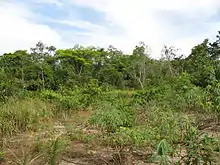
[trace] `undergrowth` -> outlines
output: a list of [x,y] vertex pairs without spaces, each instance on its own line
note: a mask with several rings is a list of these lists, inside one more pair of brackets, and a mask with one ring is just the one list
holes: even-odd
[[[60,160],[68,145],[68,141],[80,140],[85,143],[116,148],[130,147],[137,148],[151,148],[151,161],[161,164],[179,164],[183,163],[190,164],[209,163],[214,162],[215,158],[219,151],[219,147],[220,143],[218,137],[211,137],[207,134],[202,134],[198,127],[202,125],[198,119],[211,119],[214,115],[218,123],[218,107],[217,98],[213,98],[213,89],[209,88],[204,90],[191,84],[188,80],[187,75],[174,78],[157,86],[151,86],[141,90],[123,91],[121,90],[103,91],[98,87],[91,86],[87,88],[75,88],[71,90],[56,91],[44,90],[34,94],[37,97],[18,98],[20,99],[11,98],[1,106],[0,118],[2,151],[4,154],[4,139],[23,132],[37,132],[41,126],[55,119],[66,120],[65,131],[66,129],[65,138],[53,138],[43,145],[38,145],[36,152],[44,153],[44,161],[54,165]],[[91,116],[84,122],[78,123],[74,115],[80,111],[91,111]],[[84,127],[96,129],[98,133],[90,134],[83,132]],[[26,163],[32,160],[25,156],[23,159]],[[67,121],[75,121],[71,123]],[[77,126],[81,128],[77,130]],[[0,157],[4,157],[3,153]]]

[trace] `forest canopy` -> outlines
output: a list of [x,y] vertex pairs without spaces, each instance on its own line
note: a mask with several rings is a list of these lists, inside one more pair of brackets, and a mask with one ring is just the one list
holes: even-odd
[[57,90],[62,87],[81,86],[88,85],[91,80],[99,85],[111,86],[111,87],[119,89],[137,89],[144,88],[152,84],[156,84],[169,79],[169,78],[183,74],[183,73],[188,74],[190,81],[197,86],[204,87],[219,82],[220,76],[219,66],[220,46],[220,37],[217,35],[216,41],[212,42],[206,39],[201,43],[192,48],[191,53],[185,58],[182,56],[177,56],[175,48],[164,46],[162,53],[162,57],[158,60],[149,57],[148,46],[141,42],[134,49],[132,54],[124,54],[116,48],[110,45],[108,49],[93,47],[85,47],[76,45],[72,48],[66,49],[60,49],[53,46],[46,46],[43,42],[38,42],[35,47],[30,49],[30,51],[24,50],[18,50],[12,53],[6,53],[0,56],[0,90],[4,96],[8,96],[19,90],[26,90],[35,91],[44,89]]

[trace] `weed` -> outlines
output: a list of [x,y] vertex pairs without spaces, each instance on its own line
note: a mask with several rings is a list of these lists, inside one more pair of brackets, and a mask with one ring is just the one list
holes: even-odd
[[0,118],[1,134],[5,136],[3,137],[11,136],[16,133],[34,129],[34,126],[38,124],[39,122],[43,120],[47,120],[53,117],[53,106],[38,99],[33,99],[17,100],[11,99],[13,100],[9,100],[5,105],[4,103],[1,107]]
[[3,150],[0,150],[0,162],[4,161],[5,153]]
[[47,159],[50,165],[55,165],[59,160],[59,158],[65,150],[67,146],[68,142],[66,139],[61,138],[61,135],[56,136],[54,139],[52,139],[46,143],[43,147],[45,154],[48,159]]
[[168,157],[168,153],[171,152],[171,148],[167,141],[164,139],[162,140],[161,140],[157,147],[157,157],[155,158],[159,160],[159,164],[162,165],[168,165],[169,162]]
[[15,160],[10,160],[13,162],[18,165],[30,165],[39,159],[44,155],[42,154],[38,154],[40,155],[34,156],[35,157],[29,155],[26,150],[25,152],[22,146],[21,148],[22,152],[22,158],[19,158],[18,155],[17,157],[15,153],[10,150],[9,150],[13,156],[14,156]]
[[114,132],[121,126],[127,127],[131,127],[134,123],[133,124],[134,118],[134,111],[130,108],[132,107],[126,106],[126,105],[122,103],[122,105],[119,104],[114,106],[113,105],[105,104],[96,111],[89,120],[90,125],[91,124],[94,124],[99,126],[103,129],[107,130],[107,132]]

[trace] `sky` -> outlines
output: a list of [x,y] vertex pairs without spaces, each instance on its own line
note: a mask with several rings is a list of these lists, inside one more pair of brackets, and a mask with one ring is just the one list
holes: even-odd
[[34,47],[37,42],[41,41],[47,45],[52,45],[58,48],[68,48],[72,47],[76,44],[87,46],[97,46],[107,48],[110,44],[126,53],[131,53],[132,49],[141,41],[148,45],[151,51],[151,56],[156,58],[161,56],[161,51],[164,45],[177,47],[180,53],[187,55],[190,53],[192,47],[200,43],[206,38],[214,40],[217,33],[220,29],[220,0],[0,0],[0,54],[21,49],[30,49],[30,47]]

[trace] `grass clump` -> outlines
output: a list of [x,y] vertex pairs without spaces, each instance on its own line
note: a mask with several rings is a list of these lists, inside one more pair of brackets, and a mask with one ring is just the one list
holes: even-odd
[[2,105],[1,106],[0,118],[1,134],[5,136],[3,137],[11,136],[16,133],[23,132],[30,130],[34,130],[37,125],[42,121],[51,119],[54,115],[53,113],[55,109],[55,107],[49,103],[43,101],[39,99],[36,99],[28,98],[24,100],[22,100],[10,99],[8,102]]
[[117,104],[116,102],[114,105],[113,105],[108,102],[107,102],[98,108],[89,120],[89,123],[92,124],[96,125],[105,130],[108,132],[114,132],[120,127],[130,127],[134,125],[134,115],[135,111],[126,103],[124,103],[123,101]]

